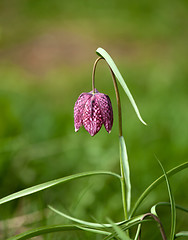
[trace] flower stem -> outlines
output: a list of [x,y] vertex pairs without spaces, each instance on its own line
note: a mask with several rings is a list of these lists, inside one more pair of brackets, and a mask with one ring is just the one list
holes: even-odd
[[[145,220],[143,219],[147,217],[152,217],[158,224],[162,238],[163,240],[167,240],[167,239],[164,229],[160,220],[157,216],[151,213],[146,213],[142,218],[141,220]],[[138,240],[142,239],[141,238],[141,229],[139,233]]]
[[94,95],[95,92],[95,74],[97,63],[102,59],[104,58],[100,57],[98,58],[97,58],[95,62],[94,62],[92,74],[92,89]]
[[126,189],[125,179],[123,169],[122,159],[120,155],[120,160],[121,176],[121,183],[122,199],[124,214],[125,221],[126,220],[128,220],[127,206],[126,197],[126,192],[125,187]]
[[116,95],[117,104],[118,108],[118,113],[119,129],[119,137],[123,136],[122,135],[122,119],[121,106],[120,97],[118,88],[116,79],[114,73],[110,67],[109,66],[111,73],[112,77],[115,91]]
[[[121,179],[121,184],[122,198],[125,221],[126,220],[128,219],[127,209],[126,192],[126,186],[124,172],[123,168],[123,164],[121,154],[121,148],[120,151],[120,161]],[[118,114],[119,130],[119,137],[122,137],[122,120],[121,105],[119,92],[115,75],[110,66],[108,65],[111,72],[112,77],[115,91],[117,103],[118,110]],[[95,92],[95,74],[97,63],[102,59],[106,60],[100,56],[99,58],[97,58],[95,62],[93,67],[92,78],[92,90],[94,94]]]
[[[128,218],[127,209],[126,192],[126,186],[124,172],[123,168],[123,164],[121,154],[121,146],[120,149],[120,161],[121,177],[121,182],[122,198],[124,213],[125,220],[129,219]],[[115,89],[117,103],[118,109],[118,113],[119,129],[119,137],[123,136],[122,135],[122,120],[121,105],[119,92],[116,79],[114,73],[110,67],[109,66],[111,73],[114,85],[114,89]]]

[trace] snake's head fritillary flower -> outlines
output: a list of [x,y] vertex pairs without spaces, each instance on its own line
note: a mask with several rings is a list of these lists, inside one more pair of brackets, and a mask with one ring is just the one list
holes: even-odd
[[74,109],[74,120],[75,132],[77,132],[82,125],[84,126],[91,136],[93,136],[97,133],[98,133],[104,123],[105,128],[108,133],[110,133],[113,123],[113,114],[112,105],[109,96],[102,93],[99,93],[95,88],[95,92],[92,91],[88,93],[82,93],[78,98],[75,104]]

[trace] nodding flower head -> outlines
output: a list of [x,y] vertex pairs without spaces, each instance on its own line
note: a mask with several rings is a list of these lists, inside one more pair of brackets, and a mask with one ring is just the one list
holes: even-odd
[[109,132],[110,134],[113,123],[113,114],[112,105],[110,99],[107,94],[99,93],[95,88],[95,92],[92,91],[88,93],[82,93],[78,98],[75,104],[74,109],[74,120],[75,132],[77,132],[82,125],[84,126],[91,136],[93,136],[97,133],[98,133],[102,126],[103,123],[108,134]]

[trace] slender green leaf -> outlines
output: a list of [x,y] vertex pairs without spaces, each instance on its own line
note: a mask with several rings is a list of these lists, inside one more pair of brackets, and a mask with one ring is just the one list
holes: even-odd
[[[141,195],[138,199],[133,208],[131,212],[130,217],[134,215],[137,209],[149,193],[161,183],[165,180],[165,175],[163,175],[161,176],[152,183]],[[174,168],[167,172],[167,176],[169,177],[179,172],[188,167],[188,162],[186,162]]]
[[114,73],[119,82],[127,95],[137,115],[140,121],[145,125],[147,124],[143,121],[143,120],[141,116],[135,101],[125,82],[123,78],[116,65],[110,56],[104,49],[100,48],[99,47],[96,51],[97,54],[105,59],[108,64]]
[[[50,209],[59,215],[64,217],[65,218],[77,223],[81,224],[82,226],[89,227],[94,229],[96,228],[101,229],[105,228],[105,229],[113,227],[112,226],[111,224],[101,223],[95,223],[86,221],[76,218],[75,218],[64,213],[56,209],[51,206],[48,206]],[[138,224],[138,223],[142,222],[141,220],[144,215],[144,214],[137,216],[130,219],[129,220],[116,223],[115,224],[122,227],[123,230],[126,230],[133,226]],[[145,221],[150,221],[148,220],[142,220]],[[77,226],[79,226],[78,224]]]
[[188,237],[188,231],[182,231],[180,232],[175,235],[175,239],[179,238],[180,237]]
[[[141,225],[142,222],[149,222],[153,220],[147,220],[149,219],[145,220],[145,219],[143,220],[139,220],[132,222],[131,222],[127,225],[117,225],[122,228],[121,229],[124,231],[128,230],[133,227],[137,225]],[[115,233],[113,233],[105,238],[104,240],[108,240],[115,239],[113,238],[117,236],[117,235],[116,231]]]
[[126,186],[126,191],[127,209],[128,213],[130,211],[131,201],[131,187],[130,176],[130,172],[128,158],[125,142],[123,136],[122,136],[119,138],[120,142],[120,156],[122,160],[124,173],[125,180]]
[[6,240],[20,240],[31,239],[33,237],[49,233],[64,231],[69,231],[82,230],[75,225],[50,225],[52,226],[47,226],[41,227],[27,231],[25,232],[12,237]]
[[[128,230],[134,226],[135,226],[143,222],[147,222],[152,220],[148,219],[150,220],[146,219],[148,220],[143,219],[145,220],[140,220],[142,219],[144,215],[140,215],[140,216],[135,217],[126,221],[123,221],[125,222],[117,226],[122,227],[120,228],[124,231]],[[109,240],[112,239],[117,236],[117,235],[116,231],[115,233],[113,233],[105,238],[105,240]]]
[[46,189],[52,187],[61,183],[67,182],[73,180],[84,177],[98,175],[109,175],[117,177],[119,180],[120,178],[121,177],[117,174],[112,172],[102,171],[92,171],[88,172],[80,173],[73,175],[69,175],[71,176],[64,177],[54,180],[43,183],[20,191],[9,195],[0,199],[0,204],[2,204],[18,198],[32,194]]
[[156,216],[158,216],[156,209],[156,205],[154,205],[154,207],[153,205],[150,211],[150,212]]
[[[170,203],[166,202],[162,202],[158,203],[153,206],[152,205],[151,212],[151,213],[157,216],[158,215],[157,212],[157,207],[163,205],[170,206]],[[176,208],[183,211],[188,213],[188,209],[179,205],[175,205]]]
[[89,228],[81,226],[78,226],[78,228],[80,228],[82,230],[90,232],[97,234],[106,235],[110,235],[111,233],[106,231],[97,229]]
[[[99,223],[95,223],[86,221],[76,218],[75,218],[64,213],[56,209],[51,206],[48,206],[51,210],[59,215],[63,216],[63,217],[68,219],[74,222],[78,223],[87,227],[97,228],[112,227],[111,224],[100,223],[99,225]],[[119,225],[125,222],[123,220],[122,222],[117,223],[115,223]]]
[[19,234],[9,238],[8,240],[19,240],[30,239],[34,237],[55,232],[66,231],[70,231],[81,230],[91,232],[96,234],[109,235],[110,233],[110,232],[98,230],[97,229],[85,228],[81,226],[77,225],[53,225],[51,226],[47,226],[41,227],[27,231],[23,233]]
[[141,228],[141,224],[139,224],[137,228],[136,234],[134,240],[137,240],[140,234]]
[[163,171],[165,178],[166,182],[169,195],[171,207],[171,227],[170,240],[174,240],[175,233],[176,223],[176,213],[175,202],[173,194],[171,188],[169,180],[165,171],[160,161],[158,160],[159,163]]
[[120,239],[123,240],[131,240],[127,234],[117,225],[109,219],[108,220],[112,226],[112,227],[115,231]]

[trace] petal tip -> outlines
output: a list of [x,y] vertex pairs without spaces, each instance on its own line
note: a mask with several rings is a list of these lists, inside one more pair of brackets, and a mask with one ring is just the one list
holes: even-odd
[[97,133],[93,132],[88,131],[88,132],[91,136],[92,137]]
[[75,132],[78,132],[79,128],[75,128]]

